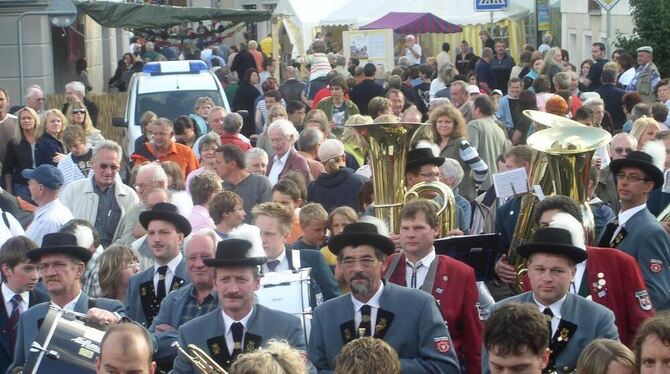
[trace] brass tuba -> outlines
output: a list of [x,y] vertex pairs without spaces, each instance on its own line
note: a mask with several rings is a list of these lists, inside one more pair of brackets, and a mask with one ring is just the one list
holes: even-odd
[[[532,146],[534,139],[543,138],[543,135],[537,135],[552,129],[558,138],[560,133],[568,131],[565,129],[587,129],[588,127],[576,121],[549,113],[542,112],[535,110],[524,110],[522,114],[534,121],[536,132],[527,138],[527,142],[534,150],[530,163],[528,174],[529,189],[536,185],[540,185],[545,193],[550,193],[557,190],[552,177],[546,173],[548,158],[548,154]],[[523,280],[526,273],[526,259],[518,255],[517,248],[530,240],[537,227],[537,223],[533,221],[532,216],[539,199],[533,192],[529,190],[521,199],[521,205],[517,222],[507,256],[509,263],[516,271],[516,280],[510,286],[514,292],[521,293],[524,289]]]
[[543,130],[529,137],[528,144],[535,149],[547,154],[548,163],[554,186],[555,194],[571,197],[579,205],[582,215],[582,220],[587,244],[592,244],[596,241],[595,234],[595,221],[589,204],[588,185],[592,158],[595,150],[608,144],[612,137],[607,131],[599,128],[582,126],[582,127],[555,128]]
[[181,354],[198,369],[201,374],[228,374],[219,364],[200,348],[193,344],[189,344],[186,351],[183,349],[177,341],[176,341],[171,345],[177,349],[179,354]]
[[405,183],[405,169],[407,157],[412,140],[417,131],[428,124],[411,122],[381,122],[366,124],[351,124],[345,125],[357,130],[367,143],[371,157],[371,162],[374,196],[373,208],[375,216],[385,222],[391,233],[398,233],[400,221],[399,215],[405,200],[415,198],[420,194],[426,192],[435,192],[443,198],[443,203],[439,210],[447,217],[440,218],[444,228],[452,228],[455,224],[455,219],[449,219],[450,215],[455,217],[456,206],[453,193],[449,187],[440,182],[427,182],[418,184],[406,194]]

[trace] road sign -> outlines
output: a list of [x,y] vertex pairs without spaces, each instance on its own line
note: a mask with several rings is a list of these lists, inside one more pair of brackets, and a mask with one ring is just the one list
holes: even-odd
[[474,11],[501,11],[509,9],[509,0],[474,0]]
[[613,7],[617,5],[617,3],[621,0],[595,0],[602,8],[608,11],[610,11]]

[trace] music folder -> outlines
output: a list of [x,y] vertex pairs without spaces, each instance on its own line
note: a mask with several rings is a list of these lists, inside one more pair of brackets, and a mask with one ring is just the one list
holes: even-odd
[[437,254],[447,255],[469,265],[475,270],[477,281],[489,281],[493,279],[495,274],[494,270],[496,259],[496,252],[499,245],[500,234],[468,235],[447,237],[435,240],[434,245]]

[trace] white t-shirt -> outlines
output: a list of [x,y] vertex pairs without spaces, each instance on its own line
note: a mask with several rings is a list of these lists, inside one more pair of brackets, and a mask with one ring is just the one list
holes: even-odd
[[[15,217],[11,213],[0,210],[0,246],[2,246],[8,239],[25,234],[24,229]],[[9,223],[9,228],[7,225],[4,218],[7,218],[7,222]],[[3,214],[6,217],[2,217]]]
[[[410,65],[416,65],[420,64],[420,59],[422,54],[422,50],[420,45],[416,42],[412,47],[406,47],[405,50],[405,56],[409,59]],[[419,56],[420,57],[415,57],[414,53],[412,53],[412,50]],[[410,48],[412,49],[411,51]]]

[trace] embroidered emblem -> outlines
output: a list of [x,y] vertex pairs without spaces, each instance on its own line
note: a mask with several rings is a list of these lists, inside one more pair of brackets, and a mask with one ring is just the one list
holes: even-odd
[[438,338],[434,338],[434,342],[436,350],[441,353],[445,353],[449,352],[450,348],[449,338],[447,337],[436,337]]
[[350,340],[352,339],[352,334],[350,330],[349,329],[345,329],[344,332],[345,340],[349,341]]
[[651,258],[649,267],[652,272],[654,273],[658,273],[662,271],[663,269],[663,262],[660,260],[656,259],[652,259]]
[[221,349],[218,343],[215,343],[211,345],[212,353],[215,355],[219,355],[221,353]]
[[571,332],[566,328],[561,329],[561,330],[557,339],[560,342],[565,341],[563,342],[568,342],[569,338],[569,333]]
[[146,287],[141,287],[141,294],[142,296],[146,296],[147,295],[147,291]]
[[381,318],[379,322],[376,324],[375,329],[376,333],[378,333],[385,329],[387,326],[387,321],[385,318]]
[[252,351],[256,349],[254,341],[248,341],[246,347],[245,351]]
[[636,291],[635,296],[639,302],[639,304],[642,310],[648,311],[652,309],[652,305],[647,291],[646,290]]

